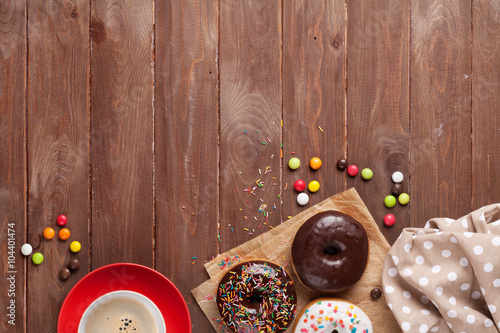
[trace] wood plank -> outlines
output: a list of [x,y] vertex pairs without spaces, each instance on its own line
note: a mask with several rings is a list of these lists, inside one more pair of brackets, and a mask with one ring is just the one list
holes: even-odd
[[[347,3],[348,37],[347,53],[348,57],[347,78],[348,128],[347,138],[348,144],[348,162],[357,165],[360,173],[363,168],[370,168],[374,174],[372,180],[364,181],[360,175],[348,179],[349,188],[354,185],[390,243],[395,241],[403,227],[409,226],[409,207],[398,205],[390,210],[384,206],[384,198],[391,193],[392,181],[391,177],[393,172],[400,171],[405,175],[404,187],[406,193],[411,189],[408,181],[409,169],[409,88],[408,84],[409,2],[396,0],[378,0],[366,2],[355,1]],[[388,212],[396,216],[397,224],[390,228],[383,226],[383,218]]]
[[152,60],[153,8],[151,1],[134,2],[106,0],[92,2],[91,15],[91,155],[92,177],[92,269],[116,262],[131,262],[149,266],[153,266],[153,159]]
[[218,34],[218,9],[216,0],[182,1],[156,1],[155,44],[155,155],[156,269],[165,275],[177,286],[187,302],[191,316],[193,332],[205,332],[213,329],[189,291],[209,278],[202,264],[217,254],[218,184],[218,81],[217,62]]
[[2,316],[0,320],[0,332],[23,332],[26,328],[25,308],[26,284],[25,276],[27,259],[20,253],[20,248],[26,241],[26,140],[25,136],[26,118],[26,20],[25,1],[11,0],[3,2],[0,6],[0,136],[0,150],[2,158],[0,160],[0,254],[0,265],[2,272],[0,279],[0,304]]
[[[309,207],[345,189],[345,174],[336,170],[336,161],[345,155],[345,79],[344,75],[345,51],[345,4],[343,0],[331,1],[312,1],[295,0],[284,2],[283,37],[284,52],[283,69],[283,107],[284,183],[287,188],[283,193],[283,213],[285,217],[294,216],[305,208],[297,204],[296,200],[298,192],[294,191],[293,184],[298,179],[303,179],[307,183],[316,179],[320,184],[320,190],[315,193],[307,192],[310,198]],[[301,166],[295,172],[286,166],[292,156],[301,159]],[[309,167],[309,162],[312,157],[319,157],[322,161],[322,167],[315,171]]]
[[[281,173],[280,146],[281,136],[281,4],[277,1],[266,1],[250,2],[223,0],[220,4],[220,189],[220,235],[222,239],[220,250],[224,252],[270,229],[267,228],[281,222],[279,197]],[[266,219],[259,210],[262,204],[267,205],[268,225],[265,225]],[[259,179],[265,183],[262,187],[256,186]],[[250,188],[254,195],[242,190]],[[267,166],[272,171],[265,174]]]
[[471,1],[462,1],[429,0],[427,1],[411,1],[411,115],[411,169],[412,185],[411,226],[423,226],[428,219],[435,217],[444,217],[457,218],[470,212],[471,206],[471,98]]
[[500,160],[498,155],[500,138],[500,106],[500,26],[497,21],[500,14],[500,0],[478,0],[473,2],[472,16],[473,22],[472,52],[473,66],[472,97],[473,133],[473,181],[472,206],[473,210],[488,204],[499,202],[500,198],[500,189],[497,185],[497,176],[500,172]]
[[[66,295],[76,282],[88,272],[88,260],[89,244],[88,240],[89,174],[89,157],[88,72],[89,60],[88,25],[89,17],[87,0],[75,0],[62,3],[37,0],[29,0],[28,5],[28,98],[27,133],[28,155],[28,239],[33,240],[41,235],[45,227],[51,227],[58,232],[56,221],[58,215],[63,214],[67,216],[71,236],[68,241],[62,241],[57,236],[51,240],[42,239],[39,250],[44,256],[44,261],[39,267],[28,261],[28,285],[27,332],[33,332],[42,327],[45,331],[56,332],[59,309]],[[61,281],[58,276],[60,269],[66,266],[72,257],[77,257],[81,262],[81,269],[66,282]],[[69,243],[77,239],[82,245],[82,252],[70,255]]]

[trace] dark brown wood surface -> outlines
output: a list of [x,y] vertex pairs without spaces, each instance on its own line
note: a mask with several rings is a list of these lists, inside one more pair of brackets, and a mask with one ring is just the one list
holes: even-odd
[[[401,171],[407,179],[403,183],[405,193],[409,193],[410,185],[408,181],[409,159],[409,60],[408,56],[409,38],[409,2],[398,0],[377,0],[368,2],[354,1],[347,6],[348,24],[347,65],[347,157],[349,163],[357,165],[361,174],[363,168],[370,168],[374,172],[373,180],[365,181],[359,176],[348,179],[348,187],[354,186],[358,191],[388,240],[392,243],[409,221],[409,206],[403,206],[398,203],[395,207],[389,209],[384,204],[384,198],[391,193],[393,171]],[[386,228],[383,223],[384,216],[389,213],[394,215],[399,222],[390,229]]]
[[[283,62],[283,182],[287,188],[284,192],[283,215],[285,219],[303,210],[294,199],[297,193],[293,188],[294,182],[300,178],[308,184],[314,180],[320,182],[320,191],[313,193],[309,193],[310,205],[320,202],[328,197],[345,189],[346,174],[336,169],[335,161],[345,155],[346,142],[345,137],[345,30],[344,13],[345,7],[343,1],[294,1],[284,1],[283,34],[284,55]],[[288,167],[288,160],[293,157],[301,159],[301,166],[295,172]],[[309,160],[314,157],[319,157],[323,163],[319,170],[314,170],[309,167]]]
[[[250,2],[222,0],[220,4],[220,178],[220,232],[221,242],[220,251],[224,252],[268,230],[272,226],[281,223],[281,203],[280,198],[281,160],[280,156],[281,126],[281,9],[279,1],[262,1]],[[267,226],[263,211],[267,213]],[[267,205],[266,209],[261,209],[261,205]],[[272,209],[275,204],[278,209]]]
[[[186,298],[192,319],[193,332],[205,332],[210,330],[211,326],[198,305],[189,295],[193,286],[203,283],[208,277],[203,268],[203,264],[217,254],[219,244],[217,240],[219,164],[218,135],[218,77],[217,58],[218,36],[218,12],[217,1],[182,1],[172,0],[158,3],[156,8],[155,55],[155,210],[156,231],[155,254],[156,269],[170,278]],[[183,22],[190,22],[188,27]]]
[[[89,156],[88,73],[89,60],[88,29],[88,7],[85,0],[66,2],[65,6],[40,0],[28,2],[28,30],[27,115],[27,180],[28,184],[27,239],[31,242],[42,234],[45,228],[51,227],[58,233],[56,221],[59,214],[68,216],[68,226],[72,234],[71,240],[78,240],[82,245],[83,251],[77,255],[70,254],[68,241],[61,241],[57,235],[52,239],[41,241],[38,249],[44,256],[44,263],[38,266],[28,261],[27,280],[27,332],[33,332],[42,327],[47,332],[55,332],[57,328],[57,315],[64,299],[61,295],[67,294],[75,283],[88,272],[89,250]],[[62,282],[58,276],[60,270],[67,265],[71,257],[79,257],[82,267],[69,282]]]
[[479,0],[473,2],[472,10],[473,14],[472,55],[472,171],[473,178],[472,183],[472,209],[476,209],[490,203],[499,201],[500,189],[494,177],[500,174],[500,150],[498,144],[500,140],[500,119],[498,115],[500,102],[500,25],[498,21],[500,6],[500,0]]
[[[406,226],[422,227],[430,217],[456,218],[486,204],[500,202],[500,191],[496,185],[499,171],[500,77],[500,0],[449,1],[441,0],[370,1],[324,0],[260,1],[200,0],[165,1],[83,0],[58,1],[0,1],[0,211],[1,231],[0,328],[2,332],[56,332],[59,308],[72,286],[88,272],[114,262],[131,262],[153,267],[176,284],[188,304],[194,332],[212,332],[211,325],[189,293],[208,277],[202,265],[213,257],[268,230],[304,209],[296,203],[295,179],[318,180],[322,186],[317,193],[310,193],[310,205],[354,185],[391,244]],[[9,325],[5,310],[9,301],[8,228],[15,221],[16,271],[16,325]],[[71,238],[83,244],[81,253],[70,254],[67,241],[39,239],[46,226],[59,230],[55,222],[59,213],[68,215]],[[392,172],[398,170],[405,174],[405,191],[411,195],[410,205],[387,209],[382,201],[390,192]],[[336,169],[335,162],[343,156],[361,169],[372,168],[374,179],[351,178]],[[38,267],[19,253],[24,242],[32,242],[46,258]],[[82,268],[66,282],[59,281],[58,272],[73,256],[82,260]],[[324,164],[318,171],[309,170],[309,158],[319,156]],[[288,160],[295,155],[303,163],[296,172],[287,168]],[[396,225],[388,229],[382,222],[386,213],[396,214]]]
[[105,0],[92,2],[90,27],[91,37],[91,90],[90,119],[91,147],[90,159],[91,171],[91,268],[94,269],[110,263],[127,261],[153,267],[153,102],[153,68],[152,64],[153,12],[152,2],[148,2],[136,7],[133,2]]
[[411,141],[410,171],[412,195],[410,225],[420,225],[432,217],[459,217],[468,213],[471,209],[472,192],[471,155],[471,8],[471,2],[463,1],[412,1],[411,18],[410,72],[411,98]]
[[0,285],[1,296],[0,303],[2,317],[0,321],[0,332],[24,332],[26,325],[26,317],[24,316],[26,296],[26,263],[20,251],[20,247],[26,240],[26,69],[27,52],[26,43],[26,8],[23,2],[15,0],[1,2],[0,7],[0,157],[0,227],[0,270],[2,274]]

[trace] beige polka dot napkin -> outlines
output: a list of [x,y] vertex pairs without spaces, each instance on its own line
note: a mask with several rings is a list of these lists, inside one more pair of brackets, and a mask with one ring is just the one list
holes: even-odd
[[428,221],[424,228],[406,228],[389,252],[385,260],[382,279],[386,302],[393,312],[403,332],[500,332],[500,203],[484,207],[456,220],[445,218],[438,218]]

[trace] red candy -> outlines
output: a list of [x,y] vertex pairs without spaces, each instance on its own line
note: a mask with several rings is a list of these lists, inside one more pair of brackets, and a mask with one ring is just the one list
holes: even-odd
[[384,218],[384,223],[386,226],[390,226],[394,225],[396,220],[394,215],[390,214],[387,214]]
[[347,168],[347,172],[349,176],[353,177],[357,175],[359,170],[357,166],[355,165],[351,165]]
[[294,184],[294,187],[296,191],[301,192],[305,190],[306,186],[306,182],[304,180],[298,179],[300,180],[296,180]]
[[67,217],[64,215],[59,215],[57,219],[57,223],[59,226],[63,226],[66,225],[67,221]]

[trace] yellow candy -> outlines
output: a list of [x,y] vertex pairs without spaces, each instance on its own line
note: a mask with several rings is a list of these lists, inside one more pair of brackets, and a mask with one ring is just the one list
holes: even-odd
[[408,203],[410,199],[409,195],[407,193],[403,193],[399,195],[398,200],[400,203],[400,204],[404,205],[408,204]]
[[310,192],[316,192],[318,191],[320,187],[320,183],[319,182],[314,180],[315,181],[311,181],[308,185],[308,188]]
[[77,241],[73,241],[70,245],[70,250],[75,253],[79,252],[81,248],[81,244]]

